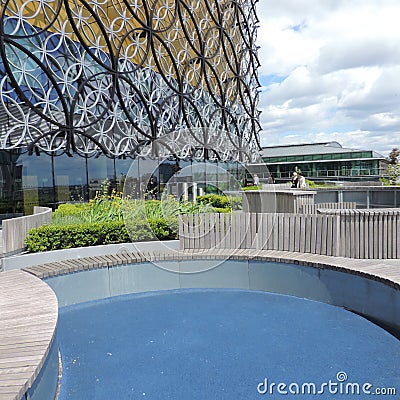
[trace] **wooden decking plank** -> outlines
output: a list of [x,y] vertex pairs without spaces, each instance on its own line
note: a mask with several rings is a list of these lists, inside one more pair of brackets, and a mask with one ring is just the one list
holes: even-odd
[[[43,282],[31,274],[23,271],[16,270],[0,273],[0,309],[2,317],[0,321],[1,342],[0,351],[0,399],[20,399],[38,375],[52,343],[57,325],[58,311],[57,299],[53,291]],[[51,271],[51,266],[47,265],[43,267],[34,269],[39,273],[46,271]]]

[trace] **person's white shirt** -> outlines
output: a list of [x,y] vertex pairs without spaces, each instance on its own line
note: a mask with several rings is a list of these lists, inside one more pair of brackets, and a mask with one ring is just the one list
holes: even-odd
[[299,180],[299,188],[304,188],[308,187],[306,185],[306,180],[304,176],[300,175]]

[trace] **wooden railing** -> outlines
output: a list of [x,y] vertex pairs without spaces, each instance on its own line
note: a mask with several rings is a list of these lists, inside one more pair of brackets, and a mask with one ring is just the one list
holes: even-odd
[[367,258],[373,259],[400,258],[400,209],[390,210],[331,210],[321,214],[281,214],[265,213],[261,214],[251,213],[216,214],[182,215],[179,222],[180,249],[206,249],[217,248],[273,250],[289,251],[334,256],[338,256],[362,259]]
[[356,203],[354,202],[344,202],[340,203],[330,203],[308,204],[304,204],[301,208],[300,212],[304,214],[316,214],[321,211],[319,210],[330,209],[355,209],[356,207]]

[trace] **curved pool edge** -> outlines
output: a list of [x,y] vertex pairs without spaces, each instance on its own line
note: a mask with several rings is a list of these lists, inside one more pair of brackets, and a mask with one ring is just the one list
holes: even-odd
[[[51,280],[68,278],[86,285],[85,280],[90,275],[89,281],[94,288],[98,282],[104,282],[100,288],[107,296],[78,299],[78,302],[149,290],[162,290],[162,279],[157,279],[157,285],[152,284],[148,287],[135,287],[130,291],[123,290],[118,293],[111,291],[113,279],[121,282],[121,271],[134,273],[137,282],[139,268],[141,273],[149,273],[156,270],[163,275],[166,271],[162,264],[169,263],[174,265],[167,273],[175,280],[163,289],[175,289],[191,287],[205,287],[206,282],[212,283],[211,287],[224,287],[262,290],[308,298],[346,308],[394,327],[400,331],[400,269],[393,265],[385,264],[385,260],[362,260],[279,251],[233,250],[217,250],[197,251],[124,253],[98,256],[82,257],[78,259],[49,262],[24,268],[23,271],[12,271],[0,273],[0,279],[7,274],[16,274],[19,289],[23,291],[30,285],[24,284],[25,277],[44,279],[49,285],[42,283],[58,302],[49,286],[53,286]],[[43,339],[47,344],[47,349],[39,360],[34,361],[35,372],[23,383],[10,382],[9,378],[0,374],[0,393],[4,398],[19,399],[32,387],[37,388],[41,379],[37,379],[41,371],[49,370],[52,382],[50,386],[56,385],[54,367],[42,368],[52,347],[56,346],[55,339],[58,311],[53,302],[52,309],[57,311],[51,338]],[[191,273],[187,268],[188,262],[206,262],[220,259],[220,266],[204,271]],[[319,282],[319,288],[327,287],[328,291],[321,291],[316,297],[311,290]],[[300,291],[299,278],[303,279],[307,283]],[[260,284],[264,281],[269,282],[269,286],[260,288]],[[1,306],[7,310],[9,303],[2,301]],[[3,285],[10,287],[10,283],[3,280]],[[36,338],[31,341],[36,341],[41,332],[36,332]],[[240,272],[233,274],[232,266]],[[15,317],[19,317],[19,310],[15,310]],[[193,284],[193,279],[198,281],[198,286]],[[347,292],[347,299],[343,300],[343,295]],[[43,303],[44,298],[40,297],[39,303]],[[335,292],[336,296],[326,296]],[[273,264],[266,268],[265,263]],[[49,360],[48,365],[53,365]]]
[[356,260],[334,257],[285,252],[269,251],[256,252],[251,250],[218,251],[188,251],[169,253],[133,253],[75,260],[65,263],[48,264],[26,269],[44,279],[57,294],[61,307],[72,304],[99,299],[139,292],[187,288],[232,288],[267,291],[301,297],[326,303],[348,309],[400,332],[400,276],[395,266],[364,260]]

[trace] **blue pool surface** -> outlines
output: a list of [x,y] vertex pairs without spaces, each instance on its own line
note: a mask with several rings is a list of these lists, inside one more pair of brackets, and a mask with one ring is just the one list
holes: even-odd
[[[362,388],[373,394],[377,389],[396,388],[397,396],[373,396],[373,398],[397,398],[400,394],[400,341],[385,331],[361,317],[342,309],[325,304],[288,296],[255,291],[233,290],[189,289],[129,295],[67,307],[60,309],[58,334],[63,366],[60,400],[98,400],[155,399],[159,400],[224,399],[234,400],[255,399],[310,399],[371,398]],[[346,391],[357,390],[358,385],[361,395],[346,395]],[[287,386],[280,386],[281,394],[277,390],[279,382]],[[313,383],[316,391],[324,391],[320,394],[313,393]]]

